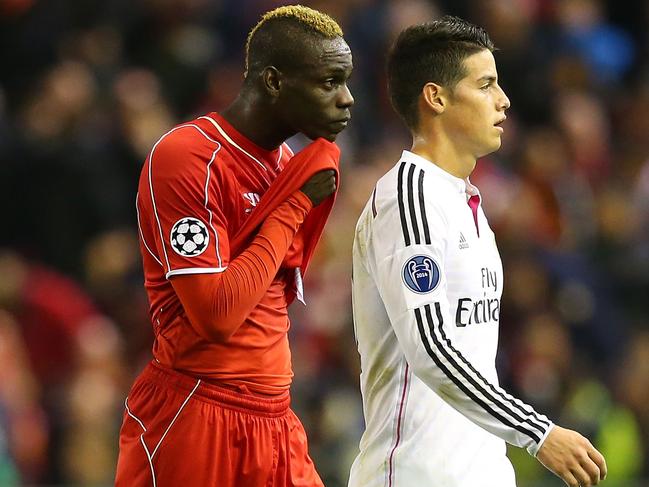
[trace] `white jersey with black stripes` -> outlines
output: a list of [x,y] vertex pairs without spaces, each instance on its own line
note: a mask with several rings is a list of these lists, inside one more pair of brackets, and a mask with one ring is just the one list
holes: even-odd
[[[454,486],[511,487],[515,485],[513,469],[506,455],[505,441],[536,454],[552,425],[549,419],[499,387],[495,364],[503,273],[494,235],[480,206],[477,188],[411,152],[404,151],[398,164],[380,179],[358,222],[353,247],[353,306],[355,331],[361,360],[361,387],[366,428],[361,440],[360,452],[351,469],[350,487],[389,487]],[[472,196],[473,208],[467,203]]]

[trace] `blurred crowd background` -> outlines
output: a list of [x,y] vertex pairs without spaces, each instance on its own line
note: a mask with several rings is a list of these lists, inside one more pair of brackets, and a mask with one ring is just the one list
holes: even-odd
[[[498,365],[503,384],[560,423],[585,433],[608,458],[610,486],[637,487],[649,485],[649,214],[649,2],[645,0],[342,0],[303,2],[333,15],[340,23],[355,57],[351,88],[356,100],[351,125],[341,136],[343,175],[340,197],[306,281],[307,307],[293,305],[291,335],[295,374],[292,403],[309,433],[311,453],[327,487],[345,486],[363,426],[358,380],[359,368],[350,311],[350,252],[355,221],[377,178],[394,163],[411,141],[386,99],[384,54],[402,27],[451,13],[485,26],[500,49],[496,54],[501,83],[512,102],[500,151],[480,161],[472,181],[479,187],[504,260],[505,280]],[[271,0],[0,0],[0,393],[0,486],[102,486],[112,484],[124,398],[134,377],[150,359],[151,333],[142,281],[134,204],[137,181],[143,160],[156,139],[176,123],[228,105],[242,81],[244,37],[263,12],[281,3]],[[562,484],[523,451],[510,449],[520,487],[558,486]],[[289,142],[297,150],[306,143],[298,136]]]

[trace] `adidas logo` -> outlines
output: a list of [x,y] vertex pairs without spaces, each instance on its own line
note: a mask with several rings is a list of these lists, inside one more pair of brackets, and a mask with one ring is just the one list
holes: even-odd
[[464,249],[469,248],[469,245],[467,241],[462,232],[460,232],[459,247],[459,249]]

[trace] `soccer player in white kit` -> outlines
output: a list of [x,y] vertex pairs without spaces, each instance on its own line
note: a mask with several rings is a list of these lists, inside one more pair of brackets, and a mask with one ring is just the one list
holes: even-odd
[[445,17],[437,21],[411,27],[402,32],[389,54],[388,75],[391,102],[412,133],[413,145],[378,182],[357,224],[353,250],[353,306],[355,331],[361,358],[361,387],[366,427],[350,477],[350,487],[512,487],[516,484],[512,466],[506,456],[505,442],[524,448],[572,487],[595,485],[606,476],[606,464],[601,454],[581,434],[558,426],[499,386],[495,364],[503,273],[495,238],[482,209],[480,191],[468,181],[477,159],[498,149],[509,100],[498,83],[492,43],[484,30],[455,17]]

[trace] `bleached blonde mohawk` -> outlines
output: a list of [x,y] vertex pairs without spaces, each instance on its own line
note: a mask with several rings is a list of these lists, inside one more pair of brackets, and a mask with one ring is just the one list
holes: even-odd
[[248,64],[250,44],[252,39],[256,33],[266,22],[276,19],[291,19],[295,20],[304,26],[322,35],[327,38],[342,37],[343,32],[340,26],[333,18],[326,14],[311,8],[300,5],[287,5],[279,7],[264,14],[248,35],[245,48],[246,62],[246,72],[248,69]]

